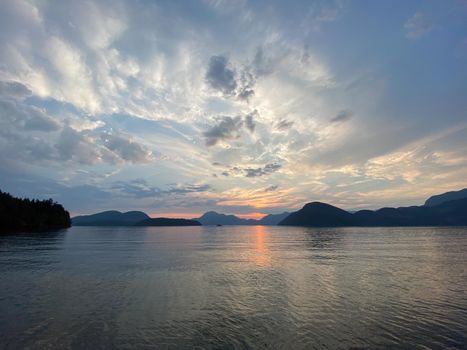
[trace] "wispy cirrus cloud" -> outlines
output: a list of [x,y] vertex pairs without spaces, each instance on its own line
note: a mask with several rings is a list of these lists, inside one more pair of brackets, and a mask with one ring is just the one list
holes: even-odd
[[420,12],[416,12],[412,17],[408,19],[404,26],[406,33],[406,37],[409,39],[416,40],[421,38],[433,30],[434,26],[431,20],[424,13]]
[[346,110],[343,110],[339,111],[335,117],[331,118],[330,122],[333,123],[340,123],[345,122],[349,120],[353,117],[354,113],[352,110],[344,109]]

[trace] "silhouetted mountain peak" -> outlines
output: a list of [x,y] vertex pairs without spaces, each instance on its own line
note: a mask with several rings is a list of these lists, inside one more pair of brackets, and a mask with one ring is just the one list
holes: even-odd
[[343,211],[343,210],[330,204],[322,202],[316,201],[305,204],[303,207],[303,209],[312,209],[310,208],[317,209],[321,209],[325,210],[329,209],[329,210],[333,209],[337,209]]
[[457,191],[452,191],[437,195],[432,196],[426,200],[425,204],[423,205],[428,206],[435,206],[449,201],[467,198],[467,188]]
[[215,211],[209,211],[207,212],[202,215],[203,217],[206,216],[222,215],[223,215],[225,214],[221,214]]
[[252,225],[257,221],[250,219],[243,219],[238,217],[234,215],[230,215],[214,212],[216,211],[209,211],[204,214],[199,218],[193,219],[199,221],[203,225]]
[[139,211],[131,211],[122,213],[122,212],[115,210],[110,210],[94,214],[78,216],[72,218],[72,224],[75,226],[130,226],[136,223],[149,218],[149,217],[146,213]]
[[310,226],[322,227],[327,226],[349,226],[353,225],[353,220],[352,215],[344,210],[326,203],[318,202],[312,202],[306,204],[303,208],[296,212],[292,213],[279,223],[279,225],[287,225]]
[[304,226],[320,227],[327,226],[435,226],[440,226],[445,225],[450,226],[467,225],[467,198],[443,202],[434,206],[416,206],[393,208],[387,207],[379,209],[375,211],[369,210],[361,210],[352,214],[344,210],[325,203],[317,202],[307,203],[303,208],[296,212],[292,213],[285,219],[278,224],[281,225]]
[[264,225],[276,225],[284,219],[291,213],[287,212],[282,212],[284,213],[276,214],[269,214],[265,216],[258,221],[259,224]]

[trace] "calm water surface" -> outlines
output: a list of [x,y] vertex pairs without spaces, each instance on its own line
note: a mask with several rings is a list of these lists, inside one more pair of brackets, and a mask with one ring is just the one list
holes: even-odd
[[268,227],[225,227],[130,228],[75,227],[58,233],[0,237],[0,349],[102,349],[243,348],[312,349],[400,348],[413,349],[458,349],[467,347],[467,228],[366,228],[318,229]]

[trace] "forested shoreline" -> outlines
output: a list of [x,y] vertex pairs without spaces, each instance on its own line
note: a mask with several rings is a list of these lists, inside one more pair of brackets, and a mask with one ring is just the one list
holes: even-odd
[[0,233],[20,232],[41,231],[53,229],[58,229],[70,227],[71,223],[70,216],[63,206],[51,199],[43,200],[23,198],[18,198],[14,197],[8,193],[0,191]]

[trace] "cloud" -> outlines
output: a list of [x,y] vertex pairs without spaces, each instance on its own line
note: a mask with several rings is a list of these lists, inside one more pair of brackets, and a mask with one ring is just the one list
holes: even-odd
[[240,136],[240,130],[243,126],[243,122],[242,118],[238,116],[234,117],[225,116],[220,118],[218,124],[212,127],[203,133],[203,134],[206,139],[206,146],[212,146],[216,145],[219,141],[228,140],[238,139]]
[[117,181],[112,184],[111,189],[116,190],[123,195],[135,198],[152,198],[161,195],[163,192],[157,187],[151,186],[143,179],[134,179],[129,181]]
[[212,89],[219,91],[225,96],[229,97],[234,96],[241,101],[249,102],[251,98],[255,95],[254,87],[256,83],[256,78],[252,71],[254,70],[244,66],[240,73],[238,73],[238,69],[233,66],[227,57],[223,56],[212,56],[209,61],[208,67],[205,78]]
[[234,117],[228,116],[219,117],[215,118],[218,123],[202,133],[206,139],[206,146],[212,146],[216,145],[219,141],[235,140],[241,137],[241,130],[245,127],[249,132],[254,133],[256,125],[254,118],[260,114],[255,110],[248,114],[243,117],[239,116]]
[[[115,193],[94,185],[86,184],[72,184],[61,181],[57,181],[50,178],[35,174],[26,174],[23,172],[17,172],[0,167],[0,177],[2,180],[2,190],[10,192],[15,195],[21,197],[45,199],[52,198],[65,206],[66,209],[72,211],[71,215],[75,210],[91,212],[97,208],[108,209],[109,200],[115,200]],[[118,209],[116,205],[112,207]],[[83,209],[83,202],[85,205]]]
[[339,111],[335,117],[331,118],[330,122],[333,123],[338,123],[345,122],[349,120],[353,117],[354,114],[352,110],[346,109],[347,110],[343,110]]
[[271,185],[267,187],[263,190],[266,192],[273,192],[277,190],[279,186],[277,185]]
[[86,133],[77,131],[68,126],[66,126],[61,132],[58,141],[55,146],[56,150],[58,151],[58,155],[61,160],[74,160],[79,163],[88,164],[94,164],[100,160],[99,148],[95,147],[93,139]]
[[231,167],[220,174],[226,177],[232,176],[239,177],[257,177],[261,176],[268,175],[279,170],[283,166],[277,163],[269,163],[264,166],[260,167],[247,167],[235,166]]
[[105,146],[110,150],[117,154],[121,159],[134,163],[144,163],[150,161],[152,158],[152,152],[145,147],[138,143],[122,135],[110,134],[102,134],[101,137]]
[[426,15],[420,12],[416,12],[404,25],[406,32],[406,37],[413,40],[420,39],[428,33],[433,30],[433,25],[430,19],[428,19]]
[[235,70],[229,67],[229,62],[227,58],[223,56],[212,56],[209,61],[208,68],[206,75],[206,79],[209,84],[212,88],[221,92],[226,95],[232,95],[236,93],[237,83],[235,79],[236,74]]
[[250,113],[245,116],[245,126],[250,132],[254,132],[256,125],[254,119],[254,117],[258,116],[258,114],[257,110],[254,110],[254,111]]
[[196,193],[209,191],[211,190],[211,186],[207,184],[184,184],[181,183],[173,185],[167,190],[163,192],[169,194],[181,195],[191,193]]
[[246,177],[257,177],[261,176],[268,175],[278,170],[282,167],[280,164],[274,163],[269,163],[271,164],[267,164],[263,167],[257,168],[247,168],[243,169],[244,172]]
[[275,129],[282,131],[289,129],[293,126],[294,122],[292,121],[285,120],[281,120],[275,125]]
[[253,95],[254,97],[254,90],[249,88],[244,88],[246,89],[243,89],[239,92],[238,97],[240,100],[244,100],[249,101],[249,100]]
[[31,95],[32,91],[27,87],[25,85],[15,81],[0,81],[0,96],[3,96],[11,98],[18,100],[22,100],[26,97]]
[[29,105],[24,102],[25,98],[31,95],[31,90],[21,83],[13,81],[0,81],[0,124],[4,133],[9,130],[9,132],[20,131],[36,131],[49,132],[59,130],[59,123],[52,118],[42,109]]
[[17,132],[21,130],[26,131],[38,131],[47,132],[59,130],[59,123],[49,116],[42,110],[36,107],[27,105],[19,101],[12,99],[5,99],[0,96],[0,124],[4,132],[8,130]]
[[237,92],[237,98],[240,100],[248,102],[253,97],[255,93],[254,88],[255,83],[256,85],[256,77],[249,70],[245,69],[241,74],[241,78],[237,81],[237,86],[238,84],[239,88]]

